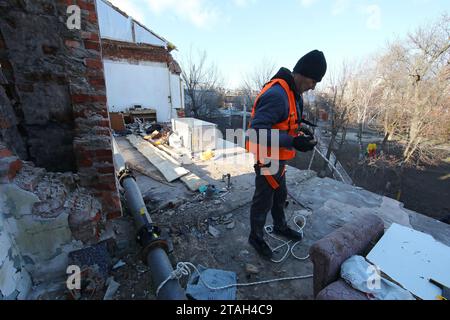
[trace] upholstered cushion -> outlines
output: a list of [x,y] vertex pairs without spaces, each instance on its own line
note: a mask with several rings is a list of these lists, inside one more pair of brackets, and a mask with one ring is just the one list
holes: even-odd
[[349,285],[342,279],[339,279],[329,285],[319,292],[316,298],[318,300],[368,300],[367,296],[364,293],[353,288]]

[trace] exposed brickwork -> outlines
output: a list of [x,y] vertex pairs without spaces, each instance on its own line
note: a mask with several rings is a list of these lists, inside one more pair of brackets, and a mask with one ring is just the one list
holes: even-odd
[[[96,192],[102,206],[102,216],[107,218],[112,217],[112,213],[122,212],[117,190],[113,166],[111,146],[111,133],[106,103],[106,93],[99,33],[98,22],[94,0],[75,0],[71,3],[77,4],[83,11],[81,30],[73,30],[65,41],[66,45],[79,50],[77,58],[82,59],[83,64],[77,66],[77,73],[71,75],[71,84],[70,89],[75,121],[75,132],[74,147],[76,160],[82,185]],[[80,47],[85,49],[80,53]]]
[[[6,77],[12,82],[19,95],[19,104],[10,103],[17,108],[16,114],[17,124],[24,128],[27,138],[28,160],[35,162],[37,166],[51,165],[49,169],[55,168],[62,171],[78,171],[80,185],[96,195],[101,205],[101,212],[94,217],[86,217],[90,229],[92,224],[105,219],[120,216],[121,208],[115,179],[111,147],[111,133],[106,102],[106,93],[97,15],[94,0],[53,0],[27,1],[20,5],[15,0],[6,0],[6,6],[0,6],[0,30],[4,37],[0,37],[0,61]],[[78,5],[81,9],[81,30],[70,30],[66,27],[67,5]],[[5,116],[0,111],[0,130],[16,126],[15,120]],[[13,169],[18,167],[19,163],[11,163]],[[0,154],[7,156],[8,151],[0,151]]]
[[22,161],[18,157],[14,156],[12,151],[8,149],[6,145],[0,142],[0,183],[5,183],[9,182],[14,179],[17,173],[22,167]]
[[162,62],[167,64],[171,72],[177,74],[181,74],[181,69],[178,63],[174,60],[172,56],[165,48],[148,44],[137,44],[126,42],[107,39],[102,39],[102,54],[105,59],[116,60],[127,60],[131,62],[136,61]]

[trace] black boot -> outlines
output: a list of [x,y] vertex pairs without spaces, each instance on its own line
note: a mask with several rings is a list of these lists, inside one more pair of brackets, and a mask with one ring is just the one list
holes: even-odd
[[272,251],[265,241],[262,239],[257,238],[250,235],[249,240],[249,242],[260,255],[264,258],[268,260],[270,260],[272,257]]
[[301,241],[303,237],[302,233],[289,228],[288,226],[280,227],[278,227],[274,226],[273,231],[273,233],[278,235],[283,236],[289,239],[290,240],[297,241]]

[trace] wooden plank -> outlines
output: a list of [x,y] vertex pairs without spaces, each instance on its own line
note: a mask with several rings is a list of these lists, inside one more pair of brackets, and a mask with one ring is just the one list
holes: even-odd
[[190,173],[180,178],[181,181],[187,186],[189,190],[193,191],[197,191],[201,185],[206,185],[209,183],[204,180],[200,178],[196,175],[194,173]]
[[[201,185],[204,185],[209,183],[200,178],[195,174],[191,172],[190,173],[180,178],[181,181],[187,186],[189,190],[193,191],[197,191]],[[177,166],[181,166],[181,164],[176,160],[169,155],[165,153],[165,152],[158,148],[160,146],[155,146],[150,143],[149,143],[154,152],[161,156],[161,157],[166,159],[172,162],[173,164]]]
[[154,151],[155,147],[154,147],[146,141],[139,137],[134,135],[128,135],[127,140],[140,152],[160,171],[168,182],[171,182],[189,173],[189,171],[182,167],[175,164]]

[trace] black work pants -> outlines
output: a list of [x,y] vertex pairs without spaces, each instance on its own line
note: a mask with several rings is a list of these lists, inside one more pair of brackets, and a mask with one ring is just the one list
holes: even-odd
[[252,201],[250,212],[251,232],[251,236],[259,239],[263,239],[264,231],[264,226],[266,222],[267,213],[271,210],[274,226],[282,228],[286,225],[286,221],[284,211],[287,195],[286,180],[284,170],[286,161],[280,161],[277,173],[271,176],[275,179],[279,186],[275,190],[266,177],[261,172],[261,168],[255,166],[255,171],[256,175],[255,182],[255,192]]

